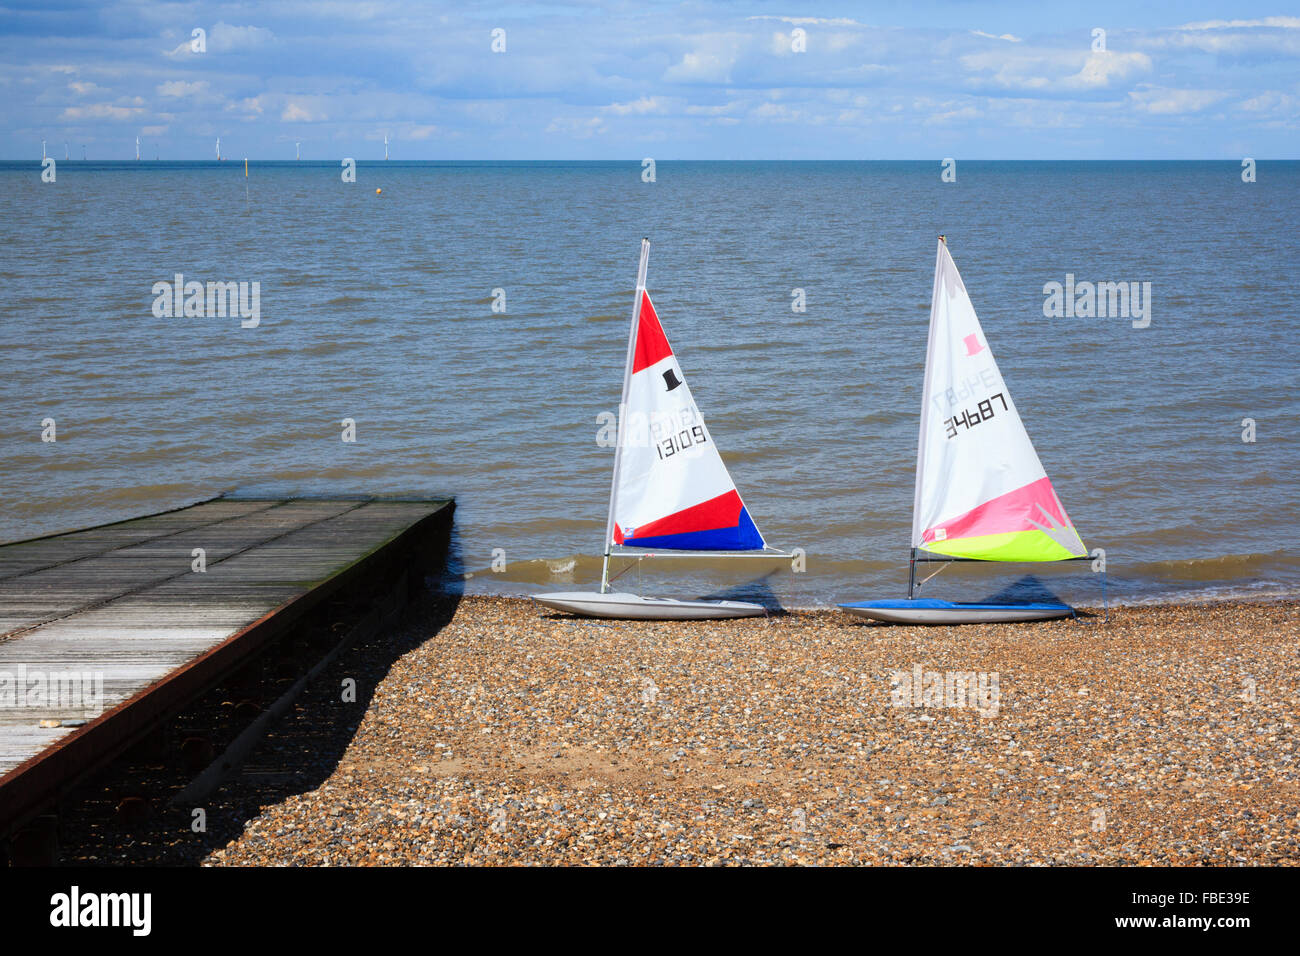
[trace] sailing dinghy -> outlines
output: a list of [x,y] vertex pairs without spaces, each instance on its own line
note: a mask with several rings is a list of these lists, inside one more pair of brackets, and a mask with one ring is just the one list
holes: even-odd
[[601,618],[688,620],[748,617],[767,613],[761,604],[720,600],[679,600],[609,591],[610,558],[715,557],[755,557],[788,560],[792,555],[767,547],[726,468],[697,407],[645,287],[649,252],[649,240],[643,240],[624,376],[600,591],[535,594],[531,598],[544,606],[569,613]]
[[895,623],[940,624],[1042,620],[1073,615],[1073,608],[1063,603],[964,603],[914,599],[916,563],[964,561],[1029,562],[1088,560],[1088,553],[1043,469],[988,345],[974,309],[944,238],[940,235],[933,289],[917,459],[908,599],[838,605],[853,616]]

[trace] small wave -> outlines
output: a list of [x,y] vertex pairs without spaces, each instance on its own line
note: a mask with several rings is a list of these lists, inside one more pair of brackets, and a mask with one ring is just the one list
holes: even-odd
[[1114,598],[1110,602],[1112,606],[1134,606],[1179,605],[1237,601],[1258,602],[1293,599],[1300,595],[1300,587],[1273,581],[1257,581],[1252,582],[1160,591],[1156,593]]
[[314,345],[294,350],[298,356],[324,356],[351,349],[358,350],[364,347],[359,343],[348,343],[335,340],[326,340]]
[[[1270,572],[1287,571],[1300,574],[1300,557],[1285,550],[1265,553],[1235,554],[1209,557],[1156,561],[1123,566],[1122,574],[1176,581],[1207,582],[1259,577]],[[1119,562],[1111,561],[1116,571],[1120,571]]]
[[762,351],[792,347],[793,343],[783,341],[767,340],[761,341],[725,342],[721,343],[698,343],[692,347],[692,352],[729,352]]

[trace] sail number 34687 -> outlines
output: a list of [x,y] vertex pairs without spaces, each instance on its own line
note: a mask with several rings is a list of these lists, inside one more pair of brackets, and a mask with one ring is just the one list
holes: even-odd
[[957,426],[961,425],[967,430],[993,417],[996,411],[992,403],[995,399],[1001,401],[1003,411],[1007,410],[1008,404],[1003,393],[998,393],[978,403],[975,409],[962,412],[961,416],[956,416],[943,420],[946,428],[946,437],[950,439],[957,436]]

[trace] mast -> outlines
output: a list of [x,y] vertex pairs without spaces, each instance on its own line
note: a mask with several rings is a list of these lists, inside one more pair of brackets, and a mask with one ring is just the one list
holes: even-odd
[[605,541],[601,585],[601,593],[607,593],[609,562],[612,543],[619,474],[626,423],[626,408],[628,400],[634,352],[646,282],[650,244],[648,238],[642,238],[636,290],[625,363],[625,369],[618,415],[618,427]]
[[940,284],[942,257],[946,250],[946,236],[939,235],[932,294],[931,313],[927,337],[926,360],[923,382],[922,407],[919,426],[917,458],[914,486],[914,502],[910,557],[908,599],[913,599],[915,576],[915,563],[918,540],[923,529],[919,528],[925,443],[928,421],[932,376],[931,361],[935,330],[935,313],[942,290]]

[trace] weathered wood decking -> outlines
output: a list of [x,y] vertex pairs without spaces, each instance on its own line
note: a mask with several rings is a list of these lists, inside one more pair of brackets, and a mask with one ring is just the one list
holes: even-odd
[[[151,721],[195,693],[246,653],[256,634],[282,626],[348,583],[362,584],[364,567],[386,562],[384,573],[401,573],[404,563],[421,564],[411,548],[428,548],[430,528],[449,523],[450,501],[303,499],[247,500],[220,498],[174,511],[71,533],[0,546],[0,834],[65,781],[82,774],[108,750],[129,744]],[[203,548],[206,571],[193,570],[195,548]]]

